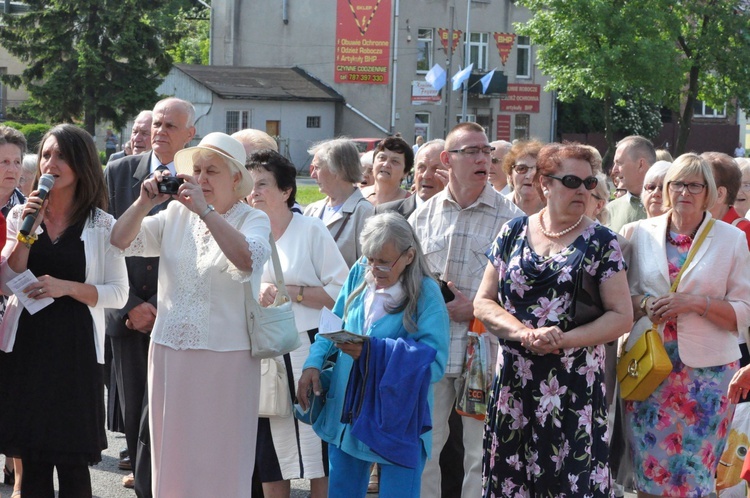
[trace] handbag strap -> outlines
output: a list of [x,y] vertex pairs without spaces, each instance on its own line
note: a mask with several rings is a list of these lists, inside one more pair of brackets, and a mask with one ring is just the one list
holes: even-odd
[[676,277],[671,287],[670,292],[675,292],[678,286],[684,271],[685,271],[713,226],[715,222],[715,219],[710,219],[707,224],[706,227],[691,248],[686,259]]
[[269,233],[269,240],[271,248],[271,257],[276,278],[277,295],[274,304],[275,305],[283,304],[285,302],[290,302],[291,300],[286,287],[276,245],[272,233]]

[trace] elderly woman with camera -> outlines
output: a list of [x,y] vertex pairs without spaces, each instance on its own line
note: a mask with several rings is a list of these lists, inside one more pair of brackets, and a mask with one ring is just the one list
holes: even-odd
[[309,406],[311,394],[321,395],[320,374],[325,361],[334,351],[337,357],[322,411],[313,424],[316,433],[329,444],[329,498],[353,498],[366,496],[371,462],[381,464],[380,497],[419,498],[422,469],[431,450],[431,384],[442,378],[447,360],[449,333],[447,312],[437,283],[432,277],[412,228],[401,215],[390,212],[369,218],[361,235],[363,258],[352,269],[332,311],[344,320],[344,330],[363,337],[361,341],[336,344],[318,333],[298,384],[298,399],[303,409]]
[[[118,220],[112,232],[111,242],[130,256],[160,256],[158,300],[159,310],[154,326],[149,354],[149,387],[153,488],[154,496],[203,496],[246,497],[251,490],[258,419],[260,361],[249,354],[250,344],[245,312],[246,282],[251,280],[254,288],[258,290],[263,266],[270,255],[268,216],[242,202],[253,189],[253,181],[245,167],[245,152],[241,143],[222,133],[209,133],[197,146],[179,151],[175,156],[175,166],[180,183],[175,194],[169,187],[171,182],[167,172],[155,172],[154,177],[143,182],[139,198]],[[147,216],[152,208],[170,199],[176,199],[156,215]]]

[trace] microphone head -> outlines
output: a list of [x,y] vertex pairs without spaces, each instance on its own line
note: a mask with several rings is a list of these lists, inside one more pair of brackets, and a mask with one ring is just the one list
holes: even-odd
[[38,185],[39,190],[43,190],[50,191],[53,186],[55,182],[55,177],[50,174],[43,174],[40,178]]

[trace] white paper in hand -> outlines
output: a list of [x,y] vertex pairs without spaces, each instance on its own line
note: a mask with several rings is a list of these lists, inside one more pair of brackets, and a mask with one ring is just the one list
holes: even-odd
[[26,270],[8,282],[7,285],[27,311],[32,315],[54,302],[53,298],[47,297],[40,299],[33,299],[28,297],[22,290],[32,284],[38,282],[38,280],[30,270]]
[[359,335],[343,330],[343,320],[337,316],[325,306],[321,311],[318,331],[319,335],[336,343],[360,343],[367,339],[367,337]]

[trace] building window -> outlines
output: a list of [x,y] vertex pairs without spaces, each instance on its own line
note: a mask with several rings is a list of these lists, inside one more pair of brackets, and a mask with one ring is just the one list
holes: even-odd
[[415,114],[414,141],[413,143],[416,143],[416,139],[418,136],[422,136],[424,141],[426,142],[430,140],[430,113],[420,112]]
[[489,33],[470,33],[469,46],[470,63],[474,64],[474,70],[483,71],[488,69],[488,47]]
[[694,105],[694,117],[713,118],[726,118],[726,105],[721,109],[715,109],[711,107],[702,101],[697,101]]
[[226,112],[226,133],[230,135],[238,131],[249,128],[250,118],[250,111],[230,110]]
[[420,28],[418,31],[417,48],[417,73],[427,73],[433,64],[432,60],[433,46],[433,29],[427,28]]
[[307,122],[306,127],[309,128],[320,128],[321,126],[321,117],[319,116],[308,116],[307,118]]
[[518,36],[517,41],[517,61],[516,78],[531,78],[531,46],[529,36]]
[[530,115],[526,114],[516,114],[515,117],[514,136],[514,140],[528,140],[530,135],[529,133],[530,123]]
[[[475,122],[477,121],[476,116],[475,114],[467,114],[466,117],[466,122]],[[462,114],[457,114],[456,117],[456,124],[460,124],[462,121]]]

